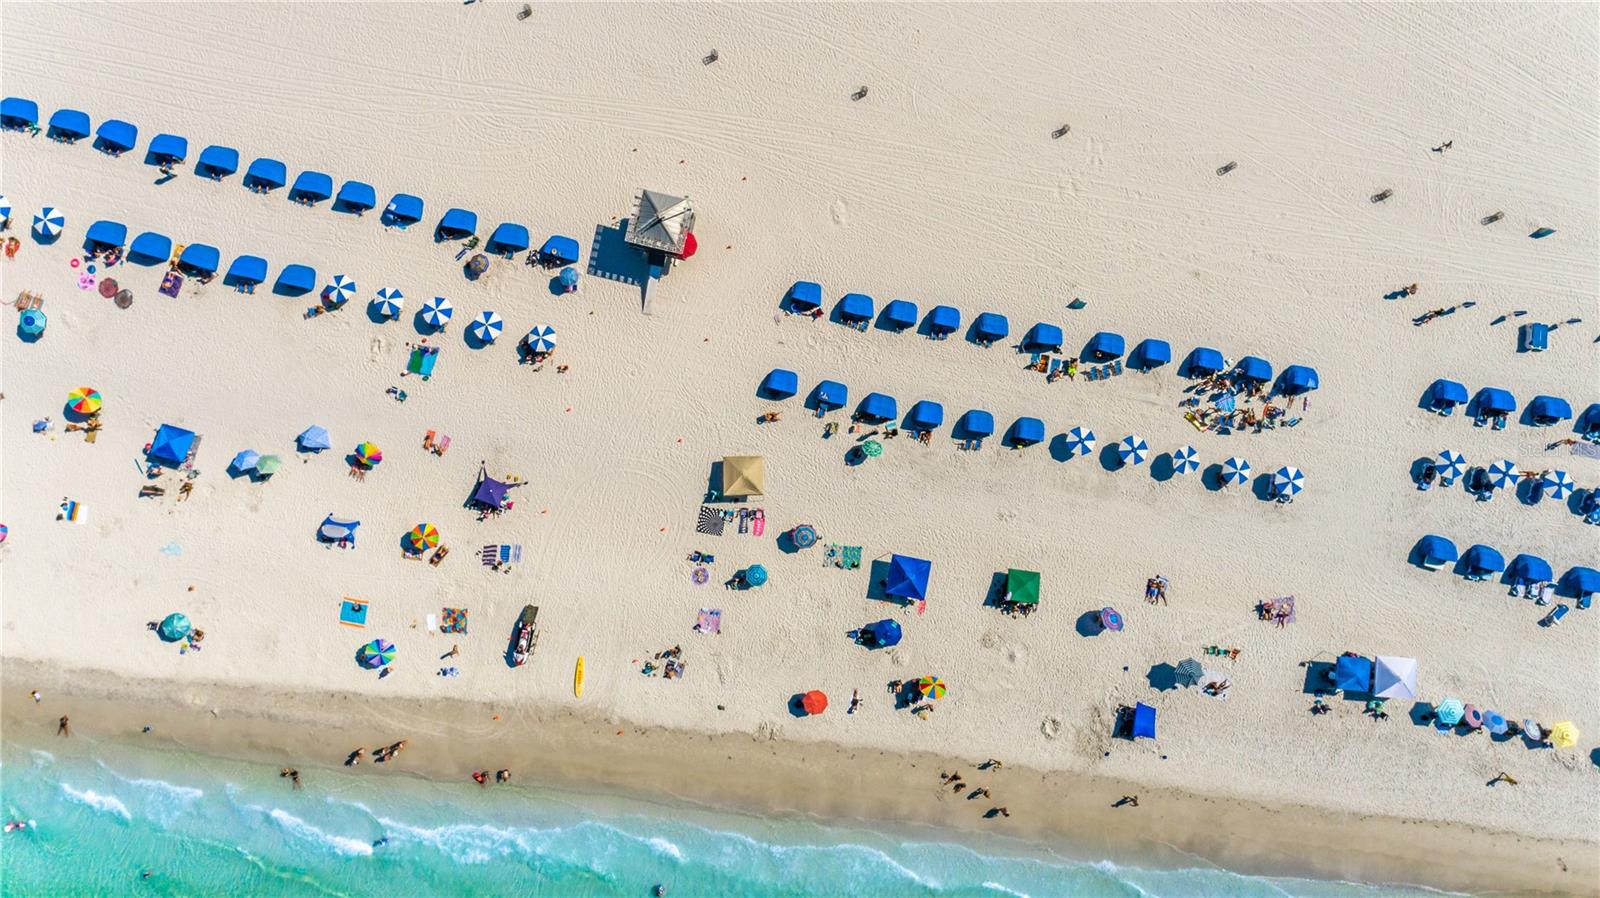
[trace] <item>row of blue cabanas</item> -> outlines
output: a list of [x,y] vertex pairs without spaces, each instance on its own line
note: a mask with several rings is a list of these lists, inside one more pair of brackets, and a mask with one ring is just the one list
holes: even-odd
[[[853,415],[858,420],[871,424],[886,424],[899,418],[899,405],[895,397],[879,392],[871,392],[862,399]],[[849,387],[837,381],[823,380],[809,394],[807,402],[819,415],[845,407],[849,399]],[[902,425],[911,432],[929,432],[944,424],[944,410],[940,402],[921,400],[912,405]],[[775,368],[766,375],[757,391],[762,397],[775,400],[789,398],[798,394],[798,374],[787,369]],[[955,428],[962,438],[983,439],[997,432],[993,415],[983,409],[972,409],[963,414]],[[1015,419],[1005,433],[1005,441],[1012,445],[1031,445],[1045,440],[1045,427],[1041,419],[1026,416]]]
[[1576,566],[1569,568],[1558,581],[1549,562],[1539,556],[1525,553],[1516,555],[1508,566],[1500,551],[1483,544],[1474,544],[1461,553],[1450,539],[1436,534],[1429,534],[1421,538],[1413,550],[1413,560],[1419,565],[1432,571],[1454,563],[1458,571],[1469,578],[1484,579],[1491,575],[1504,572],[1510,582],[1525,584],[1557,581],[1558,588],[1570,595],[1580,597],[1600,591],[1600,572],[1588,567]]
[[[1462,383],[1441,378],[1431,384],[1423,400],[1428,409],[1445,416],[1452,415],[1457,406],[1465,405],[1474,416],[1481,419],[1508,416],[1518,409],[1517,401],[1511,392],[1502,388],[1485,386],[1472,395]],[[1525,412],[1528,422],[1536,426],[1550,426],[1573,418],[1572,406],[1563,398],[1546,395],[1537,395],[1529,402]],[[1600,403],[1592,403],[1578,418],[1576,429],[1584,434],[1600,430]]]
[[[287,165],[279,160],[262,156],[249,164],[242,181],[252,191],[267,192],[288,186],[290,199],[311,205],[332,199],[335,211],[359,213],[377,208],[377,193],[369,183],[349,179],[335,190],[335,180],[325,172],[304,170],[290,184]],[[196,174],[219,181],[238,172],[241,159],[238,149],[212,144],[199,152],[195,167]],[[530,249],[531,241],[527,227],[507,221],[497,226],[484,245],[487,253],[510,256]],[[403,228],[424,220],[424,200],[414,195],[396,192],[382,210],[383,224]],[[108,120],[95,131],[96,146],[115,155],[133,149],[137,142],[138,127],[120,120]],[[89,136],[91,121],[85,112],[63,108],[52,115],[47,132],[51,138],[70,143]],[[10,97],[0,100],[0,127],[13,130],[37,128],[39,119],[38,104],[25,98]],[[188,161],[188,140],[180,135],[162,133],[151,140],[145,162],[156,166]],[[451,208],[440,218],[434,233],[441,240],[465,239],[476,233],[479,217],[469,209]],[[574,264],[581,258],[577,239],[556,234],[545,241],[538,254],[549,264]]]

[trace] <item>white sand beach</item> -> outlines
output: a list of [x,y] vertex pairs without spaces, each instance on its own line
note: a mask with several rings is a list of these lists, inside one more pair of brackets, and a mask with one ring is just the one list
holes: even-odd
[[[1435,378],[1567,399],[1576,413],[1599,399],[1600,269],[1600,14],[1594,6],[535,5],[473,4],[7,5],[0,15],[2,93],[137,124],[139,148],[118,158],[14,131],[0,135],[0,181],[22,249],[0,265],[0,293],[40,292],[49,329],[26,343],[11,309],[0,341],[4,658],[149,682],[153,696],[195,684],[267,688],[313,707],[327,691],[365,696],[403,731],[433,732],[418,700],[485,702],[647,727],[921,753],[1212,795],[1580,842],[1591,858],[1549,888],[1594,894],[1600,678],[1596,610],[1541,628],[1548,607],[1407,560],[1424,533],[1544,557],[1556,570],[1600,564],[1600,534],[1562,501],[1475,500],[1460,487],[1416,490],[1413,463],[1447,448],[1600,487],[1600,460],[1548,447],[1572,426],[1484,428],[1418,408]],[[1062,326],[1071,356],[1097,331],[1170,341],[1176,362],[1197,346],[1316,368],[1322,386],[1291,407],[1297,426],[1222,435],[1189,426],[1178,367],[1048,383],[1012,345],[1036,321]],[[475,282],[431,229],[448,207],[474,209],[483,237],[502,220],[578,238],[588,272],[596,235],[629,214],[641,187],[693,199],[699,251],[652,287],[646,315],[638,287],[586,273],[576,294],[552,291],[552,272],[501,259]],[[269,260],[354,278],[359,298],[340,312],[306,318],[316,296],[243,295],[217,281],[161,297],[162,268],[121,264],[111,274],[137,298],[126,311],[77,284],[84,228],[99,218]],[[1576,747],[1556,750],[1434,730],[1396,700],[1380,722],[1343,697],[1314,718],[1303,661],[1330,663],[1342,652],[1417,657],[1421,705],[1448,697],[1584,732]],[[424,221],[404,231],[357,217],[194,176],[193,159],[209,143],[331,174],[426,200]],[[1012,337],[992,347],[783,315],[779,300],[797,279],[820,282],[827,310],[848,291],[959,309],[1008,315]],[[1137,433],[1155,455],[1193,444],[1205,470],[1237,454],[1261,474],[1298,466],[1306,489],[1289,505],[1188,474],[1158,481],[1150,463],[1109,471],[1098,454],[1061,461],[1053,438],[1077,425],[1108,443]],[[870,391],[943,403],[947,422],[925,446],[903,433],[866,464],[847,464],[849,411]],[[695,533],[712,465],[727,454],[765,457],[764,536]],[[143,449],[163,422],[201,434],[192,496],[141,498]],[[1044,420],[1046,445],[959,451],[950,427],[967,408]],[[869,598],[871,562],[896,552],[933,562],[925,613]],[[456,305],[432,378],[403,377],[420,302],[439,295]],[[1194,657],[1232,677],[1227,700],[1150,685],[1151,667]],[[984,605],[994,577],[1011,567],[1042,572],[1040,608],[1024,619]],[[485,522],[465,506],[480,466],[523,477],[512,510]],[[777,538],[799,523],[865,554],[860,571],[827,568],[820,547],[788,553]],[[894,708],[884,684],[934,674],[951,687],[926,720]],[[87,384],[105,397],[97,441],[64,430],[67,391]],[[188,137],[191,163],[161,185],[143,146],[161,131]],[[539,605],[540,641],[527,667],[504,662],[512,622],[527,603]],[[436,525],[451,553],[437,566],[401,558],[401,535],[421,521]],[[1140,701],[1159,711],[1156,741],[1111,739],[1114,709]],[[202,652],[182,654],[144,626],[178,610],[206,632]],[[557,329],[558,351],[539,371],[517,363],[515,339],[537,323]],[[229,459],[247,447],[286,459],[268,482],[228,476]],[[902,621],[904,642],[870,653],[845,633],[884,616]],[[823,378],[849,385],[849,407],[817,421],[801,402]],[[318,545],[316,529],[327,513],[362,520],[353,551]],[[774,366],[797,371],[803,396],[771,403],[755,387]],[[386,679],[354,663],[358,645],[391,639],[398,658]],[[467,346],[466,323],[486,309],[506,319],[494,346]],[[366,305],[381,285],[406,293],[400,321],[372,321]],[[62,239],[42,246],[27,232],[42,205],[66,215]],[[1297,620],[1281,630],[1256,618],[1257,602],[1294,595]],[[467,635],[429,634],[424,621],[447,606],[470,610]],[[685,677],[641,676],[651,654],[681,644]],[[478,564],[480,547],[520,543],[523,560],[504,574]],[[343,460],[364,439],[383,448],[383,463],[358,481]],[[1544,353],[1517,352],[1518,326],[1561,322]],[[757,562],[772,574],[760,589],[723,591],[720,581]],[[297,454],[293,438],[312,423],[331,431],[330,452]],[[826,714],[796,718],[789,698],[815,688],[833,699]],[[343,596],[371,601],[365,630],[338,624]],[[1095,634],[1079,618],[1112,604],[1126,629]],[[686,556],[713,552],[712,583],[693,585]],[[692,633],[698,608],[722,609],[721,636]],[[1170,605],[1145,604],[1142,584],[1168,577]],[[973,826],[984,802],[960,803],[949,822]],[[421,449],[426,431],[452,438],[442,457]],[[82,504],[78,522],[56,521],[62,498]],[[1238,647],[1235,661],[1203,656],[1205,646]],[[1411,319],[1453,305],[1457,311],[1419,328]],[[582,699],[571,688],[578,656],[587,670]],[[640,264],[607,248],[601,266]]]

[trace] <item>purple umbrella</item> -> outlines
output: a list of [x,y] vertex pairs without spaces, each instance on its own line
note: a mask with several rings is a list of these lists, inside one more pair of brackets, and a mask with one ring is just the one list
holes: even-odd
[[1099,612],[1099,619],[1103,628],[1114,632],[1123,630],[1123,620],[1121,615],[1114,608],[1106,607]]

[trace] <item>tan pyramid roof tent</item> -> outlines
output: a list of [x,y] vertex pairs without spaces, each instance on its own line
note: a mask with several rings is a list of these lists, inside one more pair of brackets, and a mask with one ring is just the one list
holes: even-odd
[[760,496],[764,494],[764,458],[760,456],[730,456],[724,458],[722,464],[722,496],[729,497]]
[[656,250],[676,256],[684,255],[687,242],[694,227],[695,213],[690,199],[643,189],[637,200],[633,215],[629,222],[625,238],[628,243],[647,249]]

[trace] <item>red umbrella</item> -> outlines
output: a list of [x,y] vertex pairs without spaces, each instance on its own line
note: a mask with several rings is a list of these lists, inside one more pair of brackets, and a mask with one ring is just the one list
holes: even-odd
[[692,231],[686,234],[684,246],[677,258],[684,259],[691,257],[696,253],[698,246],[697,240]]
[[809,715],[821,714],[828,707],[828,699],[825,693],[819,690],[813,690],[802,696],[802,706]]

